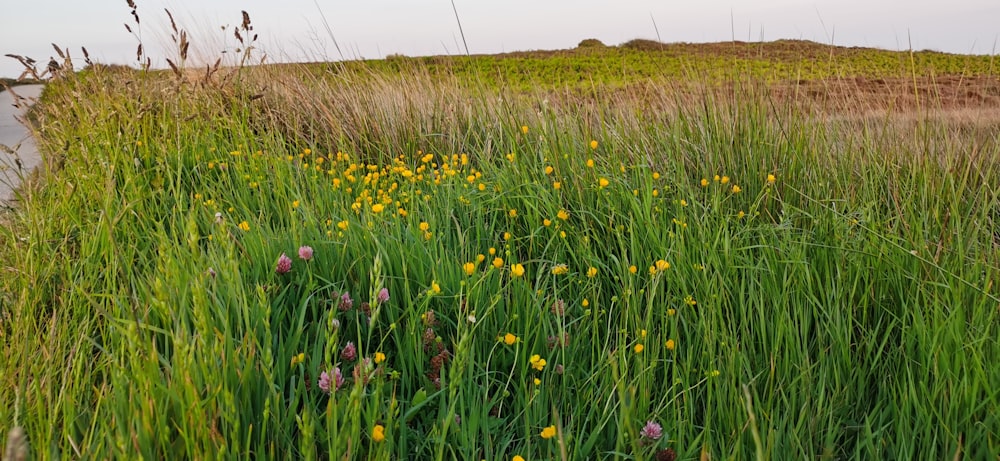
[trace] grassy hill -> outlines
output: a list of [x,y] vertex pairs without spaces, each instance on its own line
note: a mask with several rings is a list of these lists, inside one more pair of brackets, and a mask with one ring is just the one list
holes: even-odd
[[750,80],[776,83],[839,78],[906,78],[957,75],[969,77],[995,76],[997,72],[992,56],[957,55],[928,51],[898,52],[867,48],[851,48],[823,45],[806,41],[783,40],[763,43],[730,42],[703,44],[663,44],[646,40],[634,40],[616,47],[586,46],[568,50],[505,53],[499,55],[408,57],[396,56],[386,60],[364,61],[326,66],[327,70],[365,68],[375,71],[394,72],[417,63],[431,75],[454,75],[465,81],[497,87],[521,90],[539,88],[565,89],[570,88],[586,90],[598,86],[626,86],[647,81],[651,78],[687,80],[715,83],[737,80]]
[[996,118],[983,109],[996,88],[989,57],[835,48],[809,43],[668,45],[637,41],[615,48],[591,43],[574,50],[466,57],[392,58],[387,60],[146,72],[98,65],[50,83],[36,111],[37,133],[48,167],[0,221],[0,429],[17,427],[5,447],[29,449],[40,458],[565,459],[993,459],[1000,450],[999,295],[1000,144]]

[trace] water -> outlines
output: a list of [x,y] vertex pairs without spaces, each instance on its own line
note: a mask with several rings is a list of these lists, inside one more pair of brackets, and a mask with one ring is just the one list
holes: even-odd
[[[8,91],[2,91],[0,95],[0,144],[16,151],[16,155],[12,155],[4,148],[0,146],[0,204],[10,203],[16,197],[15,190],[21,185],[21,178],[29,175],[41,162],[41,157],[28,129],[19,123],[14,117],[24,115],[26,107],[18,108],[14,106],[14,96]],[[44,85],[26,85],[14,87],[14,92],[22,98],[28,98],[32,103],[40,94]]]

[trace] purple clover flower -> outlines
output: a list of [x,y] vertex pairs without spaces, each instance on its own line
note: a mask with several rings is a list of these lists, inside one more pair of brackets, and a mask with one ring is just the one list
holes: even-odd
[[328,394],[335,392],[341,388],[344,382],[344,379],[341,371],[339,367],[335,367],[328,372],[324,370],[321,374],[318,381],[318,385],[320,389]]
[[357,357],[357,353],[356,348],[353,342],[348,342],[343,349],[341,353],[341,358],[347,361],[353,361]]
[[662,436],[662,429],[661,425],[653,421],[648,421],[640,432],[641,437],[653,440],[659,440]]
[[284,252],[278,259],[275,271],[278,275],[288,273],[291,269],[292,261]]

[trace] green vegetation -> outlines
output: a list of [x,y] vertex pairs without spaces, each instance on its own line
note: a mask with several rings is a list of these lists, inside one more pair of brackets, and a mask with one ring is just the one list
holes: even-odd
[[595,39],[585,39],[580,42],[577,47],[580,48],[603,48],[607,46],[599,40]]
[[805,41],[784,40],[765,43],[665,44],[637,39],[617,47],[608,47],[585,39],[577,49],[557,51],[523,52],[494,55],[407,58],[386,60],[360,61],[316,67],[319,72],[355,72],[361,70],[394,73],[410,70],[413,64],[432,76],[456,77],[468,85],[517,90],[555,90],[568,89],[590,91],[596,88],[616,88],[647,83],[652,78],[676,81],[694,81],[713,84],[740,81],[777,83],[848,77],[887,78],[905,78],[956,75],[967,77],[996,75],[993,56],[957,55],[930,51],[896,52],[876,49],[832,47]]
[[[0,428],[23,427],[32,452],[41,458],[564,459],[668,459],[670,449],[681,459],[943,459],[992,459],[1000,450],[1000,313],[997,293],[1000,150],[993,125],[963,125],[948,119],[844,116],[833,121],[799,112],[794,100],[775,105],[766,86],[738,82],[771,80],[756,59],[710,57],[698,65],[664,54],[609,48],[594,55],[395,59],[382,62],[224,69],[194,82],[178,75],[95,67],[49,84],[37,109],[40,142],[50,169],[0,226],[0,371]],[[902,76],[917,71],[900,59],[821,62],[813,72],[828,76],[891,66]],[[670,80],[691,70],[730,84],[715,91],[681,91]],[[980,57],[926,57],[959,63],[958,72],[989,73]],[[773,75],[805,74],[797,63]],[[589,94],[561,90],[585,81]],[[646,82],[640,92],[621,84]]]

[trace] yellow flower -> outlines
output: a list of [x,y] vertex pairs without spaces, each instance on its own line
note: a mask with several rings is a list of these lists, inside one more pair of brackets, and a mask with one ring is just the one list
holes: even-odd
[[524,125],[522,125],[521,128],[521,130],[523,134],[527,134],[528,132],[528,126]]
[[503,240],[506,241],[510,240],[512,236],[509,232],[505,232],[503,235]]
[[526,461],[524,460],[526,459],[519,455],[514,455],[511,461]]
[[384,353],[380,352],[376,352],[374,356],[374,361],[377,365],[378,364],[382,362],[385,361],[386,357]]
[[582,306],[585,307],[589,306],[590,304],[589,300],[586,298],[585,297],[582,301]]
[[592,168],[594,167],[595,163],[593,159],[588,159],[586,162],[586,166]]
[[558,218],[565,221],[569,218],[569,214],[566,210],[562,209],[557,213],[557,218]]
[[533,379],[533,383],[537,386],[541,384],[541,380],[537,377]]
[[661,259],[655,262],[656,267],[658,271],[664,271],[670,268],[670,264],[666,261]]
[[432,294],[438,294],[442,291],[439,285],[436,281],[432,281],[430,290]]
[[568,267],[564,264],[558,264],[554,266],[553,266],[550,272],[554,275],[562,275],[567,273],[568,271]]
[[504,266],[504,261],[501,257],[497,257],[493,260],[492,264],[496,269],[500,269]]
[[641,329],[639,334],[641,338],[646,338],[647,334],[647,330],[643,329]]
[[465,274],[471,276],[475,272],[476,268],[476,264],[472,262],[468,262],[463,265],[463,270]]
[[555,437],[556,433],[556,427],[553,425],[551,425],[546,427],[541,431],[540,436],[544,439],[549,439]]
[[484,261],[486,257],[486,256],[482,254],[478,254],[476,258],[476,262],[479,263]]
[[644,348],[643,344],[639,343],[637,343],[634,347],[633,349],[636,354],[639,354],[643,352]]
[[298,208],[300,204],[300,201],[298,200],[296,200],[292,202],[292,207],[294,208]]
[[494,256],[496,253],[496,249],[494,247],[490,247],[488,251],[491,256]]
[[667,314],[668,316],[672,316],[676,315],[676,309],[672,308],[668,308],[667,310]]
[[429,230],[429,223],[425,222],[420,222],[418,227],[421,231],[425,231],[425,232]]
[[545,359],[541,358],[539,354],[533,354],[529,359],[530,365],[538,371],[543,371],[543,370],[547,363]]
[[375,425],[372,430],[372,440],[376,442],[382,442],[385,440],[384,427],[381,425]]
[[550,220],[546,218],[546,219],[543,220],[543,224],[546,228],[547,227],[551,225],[551,220]]
[[304,362],[305,358],[305,354],[304,353],[300,353],[298,354],[293,356],[291,360],[291,366],[293,367],[298,364]]
[[513,277],[522,277],[524,274],[525,270],[522,264],[512,264],[510,268],[511,273]]
[[554,169],[552,166],[546,166],[545,170],[544,170],[546,175],[549,175],[553,173]]
[[240,222],[238,226],[241,230],[245,231],[249,231],[250,230],[250,226],[248,222],[244,220],[245,221]]
[[684,207],[688,206],[688,202],[685,201],[687,200],[682,199],[680,201],[679,199],[679,204],[683,207]]
[[690,306],[693,306],[697,304],[696,300],[694,300],[693,296],[689,295],[686,295],[684,299],[684,303]]
[[610,183],[607,179],[603,178],[600,178],[598,182],[599,188],[603,188],[608,186]]
[[629,268],[629,272],[632,274],[636,274],[637,272],[637,268],[635,265],[631,265]]
[[561,189],[561,182],[557,181],[553,182],[553,187],[556,191],[557,190]]
[[486,188],[485,184],[481,183],[477,186],[477,187],[479,191],[484,191]]
[[595,267],[589,267],[587,274],[586,274],[588,278],[593,278],[597,275],[598,271],[599,270]]
[[384,209],[384,205],[380,204],[382,203],[378,203],[373,205],[372,204],[371,211],[374,213],[381,213]]
[[706,187],[710,184],[709,183],[708,179],[704,178],[702,178],[700,182],[701,187]]
[[732,189],[732,193],[736,194],[741,192],[742,189],[737,185],[733,185],[731,191]]
[[421,162],[423,163],[427,163],[431,161],[433,158],[433,154],[426,154],[421,158]]
[[337,223],[337,227],[341,230],[346,230],[348,227],[348,221],[346,220],[344,220]]
[[744,211],[740,210],[737,214],[737,218],[740,219],[741,219],[746,216],[745,215]]
[[652,191],[652,196],[654,197],[658,197],[659,195],[659,190],[655,188]]
[[598,145],[598,143],[596,140],[592,140],[591,142],[590,140],[590,148],[593,149],[597,149]]
[[768,184],[774,184],[776,181],[776,179],[775,175],[771,174],[768,174],[766,180]]
[[723,185],[728,183],[730,180],[731,179],[727,176],[722,176],[720,181]]
[[676,342],[672,339],[668,339],[665,344],[666,349],[672,351],[674,350],[676,346]]

